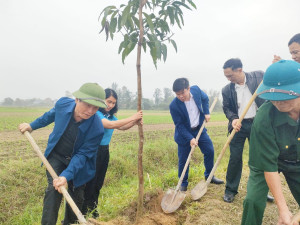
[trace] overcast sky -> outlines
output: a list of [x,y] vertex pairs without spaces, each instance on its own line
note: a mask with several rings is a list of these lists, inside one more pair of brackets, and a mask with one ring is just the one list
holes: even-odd
[[[136,91],[136,48],[122,65],[121,56],[117,54],[120,38],[106,42],[104,33],[99,34],[100,26],[98,17],[103,8],[109,5],[119,5],[128,1],[111,0],[0,0],[0,101],[7,97],[24,99],[31,98],[58,98],[65,95],[66,91],[75,92],[84,82],[96,82],[105,88],[111,86],[112,82],[117,82],[120,88],[125,84],[134,94]],[[287,45],[290,38],[295,34],[300,32],[300,0],[195,0],[198,10],[186,11],[184,16],[185,24],[182,30],[176,29],[174,37],[178,47],[178,53],[168,44],[168,57],[166,63],[159,62],[156,70],[149,55],[142,54],[142,74],[143,96],[151,99],[155,88],[171,87],[174,80],[179,77],[188,77],[191,84],[196,84],[201,88],[207,90],[212,89],[220,91],[222,87],[228,83],[223,74],[222,66],[227,59],[238,56],[243,62],[245,71],[264,70],[270,65],[274,54],[279,54],[282,58],[291,59]]]

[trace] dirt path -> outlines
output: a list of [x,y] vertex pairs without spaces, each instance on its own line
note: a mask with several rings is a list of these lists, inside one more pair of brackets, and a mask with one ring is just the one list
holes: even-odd
[[[0,142],[9,142],[22,140],[26,140],[25,136],[21,135],[17,130],[15,131],[8,131],[0,132]],[[160,130],[170,130],[174,129],[174,124],[154,124],[152,125],[144,125],[144,130],[145,132],[149,131]],[[36,131],[32,132],[32,136],[37,140],[41,140],[48,139],[49,134],[51,133],[52,129],[47,128],[43,128]],[[223,126],[227,126],[227,121],[223,121],[219,122],[208,122],[207,127]],[[136,126],[125,132],[137,132],[138,130]],[[116,129],[115,134],[117,134],[125,131],[122,131],[117,130]]]

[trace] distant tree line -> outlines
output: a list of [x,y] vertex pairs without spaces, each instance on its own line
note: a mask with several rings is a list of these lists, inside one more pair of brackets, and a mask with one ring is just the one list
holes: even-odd
[[[169,105],[175,96],[173,91],[169,88],[165,88],[161,89],[157,87],[154,91],[152,99],[146,98],[142,98],[142,108],[146,110],[169,110]],[[12,107],[52,107],[57,100],[53,100],[50,98],[42,99],[36,98],[28,99],[24,99],[16,98],[15,100],[7,96],[1,104],[1,106]],[[113,82],[111,88],[117,92],[119,109],[136,109],[137,101],[137,93],[131,92],[125,85],[119,88],[118,83]],[[212,103],[215,97],[219,97],[220,93],[214,90],[209,90],[208,92],[204,90],[209,96],[210,103]],[[220,99],[216,105],[214,111],[222,111],[222,105]],[[65,96],[69,97],[73,97],[70,91],[66,91]]]
[[1,105],[3,106],[10,107],[52,107],[55,103],[58,100],[53,100],[50,98],[42,99],[36,98],[28,99],[24,99],[16,98],[14,101],[12,98],[8,97],[6,98],[5,98]]

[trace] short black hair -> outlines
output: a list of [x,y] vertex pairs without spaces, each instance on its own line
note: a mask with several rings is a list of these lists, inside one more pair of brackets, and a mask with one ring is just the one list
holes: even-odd
[[118,98],[117,94],[113,89],[107,88],[106,87],[105,92],[106,96],[105,99],[110,98],[108,97],[112,96],[116,99],[116,103],[114,107],[115,108],[112,108],[109,112],[106,112],[105,108],[99,108],[99,111],[103,113],[103,114],[107,114],[108,113],[110,116],[111,117],[115,114],[117,113],[118,109]]
[[175,80],[173,84],[173,91],[176,92],[186,89],[190,88],[189,87],[189,82],[187,78],[179,78]]
[[300,33],[299,33],[295,35],[290,39],[289,43],[288,41],[288,46],[292,45],[291,44],[295,42],[299,44],[300,44]]
[[238,58],[232,58],[228,60],[224,63],[223,69],[230,68],[233,70],[237,69],[238,68],[243,68],[243,65],[240,59]]

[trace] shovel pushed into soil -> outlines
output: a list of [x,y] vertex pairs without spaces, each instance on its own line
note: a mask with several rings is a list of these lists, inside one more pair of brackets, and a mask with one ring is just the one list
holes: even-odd
[[[177,210],[180,206],[184,199],[185,199],[186,193],[179,190],[181,185],[188,166],[192,155],[196,146],[193,146],[190,152],[179,180],[177,185],[175,189],[168,189],[164,196],[163,196],[161,204],[162,210],[166,213],[171,213]],[[206,122],[205,119],[196,137],[196,141],[197,143],[205,126]],[[210,108],[210,112],[212,112],[215,105],[217,101],[217,98],[215,98]]]
[[[225,151],[229,145],[234,136],[237,130],[233,129],[226,142],[220,154],[217,159],[211,172],[206,182],[202,180],[202,181],[199,182],[191,192],[191,196],[193,200],[197,200],[201,198],[207,191],[207,188],[210,183],[219,164],[224,155]],[[249,109],[252,104],[257,96],[256,90],[255,92],[252,96],[239,119],[238,123],[241,123]],[[260,86],[259,84],[258,88]]]
[[[60,188],[63,195],[66,200],[70,206],[77,217],[80,224],[89,225],[94,225],[101,224],[94,220],[92,219],[91,221],[90,218],[88,223],[71,197],[68,192],[64,186],[61,186]],[[40,149],[31,135],[27,130],[24,134],[27,138],[32,146],[34,150],[42,161],[43,163],[46,167],[48,171],[51,175],[53,179],[57,178],[58,177],[56,173],[51,166],[48,161],[42,153]]]

